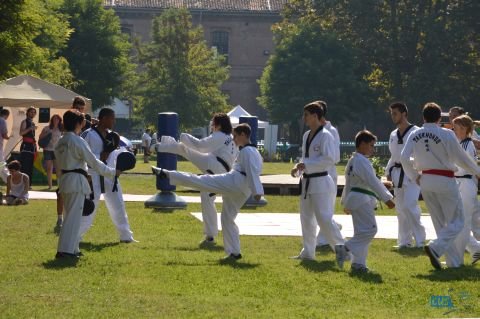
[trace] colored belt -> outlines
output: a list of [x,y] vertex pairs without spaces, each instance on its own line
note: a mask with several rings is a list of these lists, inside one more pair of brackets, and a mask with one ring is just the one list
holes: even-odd
[[306,199],[310,182],[310,179],[313,178],[327,176],[329,172],[325,171],[323,172],[313,173],[309,174],[305,173],[302,174],[302,179],[300,179],[299,185],[300,195],[302,192],[302,180],[305,179],[306,179],[305,190],[304,199]]
[[34,144],[36,143],[35,139],[30,137],[23,137],[22,140],[23,143]]
[[456,176],[454,177],[456,178],[471,179],[473,178],[473,175],[472,175],[466,174],[468,175]]
[[434,169],[430,169],[428,170],[424,170],[423,169],[422,174],[435,175],[447,177],[452,178],[454,178],[454,172],[450,170]]
[[392,172],[393,168],[400,168],[400,172],[397,188],[401,188],[402,187],[405,174],[402,164],[400,163],[395,162],[393,166],[390,167],[389,172],[390,177]]
[[375,197],[378,201],[379,199],[379,197],[373,192],[369,190],[363,188],[357,187],[353,187],[349,190],[351,191],[361,193]]

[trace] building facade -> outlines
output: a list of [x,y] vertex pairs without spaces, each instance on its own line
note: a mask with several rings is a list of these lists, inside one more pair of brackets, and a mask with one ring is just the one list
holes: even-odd
[[281,20],[280,11],[288,0],[128,0],[105,0],[105,7],[113,9],[120,19],[123,32],[139,37],[143,42],[149,42],[153,17],[154,18],[167,8],[185,8],[189,10],[192,16],[192,21],[195,26],[201,26],[204,31],[205,39],[210,46],[216,48],[219,53],[225,55],[230,69],[230,77],[222,87],[222,91],[229,96],[229,103],[233,105],[241,105],[250,113],[264,119],[266,118],[266,112],[258,104],[256,99],[260,94],[258,82],[268,59],[274,49],[273,36],[271,29],[272,25]]

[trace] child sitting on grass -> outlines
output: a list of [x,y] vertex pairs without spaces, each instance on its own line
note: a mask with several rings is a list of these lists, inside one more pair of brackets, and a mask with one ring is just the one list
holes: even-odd
[[7,165],[10,174],[7,178],[7,186],[6,205],[14,205],[27,204],[28,202],[29,178],[25,173],[20,172],[21,166],[20,161],[14,160]]

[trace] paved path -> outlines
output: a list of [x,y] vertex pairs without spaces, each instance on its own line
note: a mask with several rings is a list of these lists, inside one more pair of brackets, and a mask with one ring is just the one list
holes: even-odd
[[[284,236],[301,236],[301,231],[300,218],[298,213],[240,213],[236,219],[236,224],[238,225],[241,235]],[[376,216],[378,231],[375,238],[393,239],[397,239],[398,231],[397,216]],[[335,221],[341,224],[342,228],[341,232],[344,237],[353,237],[353,227],[351,215],[334,215]],[[426,229],[427,239],[434,239],[436,236],[430,216],[422,216],[421,220]],[[202,213],[190,213],[197,219],[202,220]],[[218,224],[221,228],[220,214],[218,214]]]
[[[301,236],[301,229],[299,213],[240,213],[235,221],[239,227],[241,235],[284,236]],[[396,239],[398,227],[396,216],[377,216],[378,231],[376,237],[377,238]],[[351,216],[345,215],[335,215],[335,220],[343,225],[342,232],[343,236],[350,237],[353,235],[353,226]],[[30,199],[48,199],[53,200],[57,198],[55,192],[29,191]],[[430,217],[427,215],[422,217],[422,222],[426,228],[427,234],[427,239],[432,239],[436,237]],[[124,194],[124,200],[127,202],[144,202],[153,195],[138,195]],[[188,203],[200,203],[200,196],[180,196]],[[190,213],[198,219],[202,220],[201,213]],[[221,197],[217,196],[216,203],[222,203]],[[220,218],[220,214],[218,214],[218,225],[221,225]],[[103,195],[100,199],[103,200]]]

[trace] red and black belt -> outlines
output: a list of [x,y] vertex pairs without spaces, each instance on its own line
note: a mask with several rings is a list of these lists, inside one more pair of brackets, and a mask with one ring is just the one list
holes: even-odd
[[454,172],[450,170],[434,169],[430,169],[428,170],[424,170],[423,169],[422,174],[433,175],[443,176],[446,177],[453,178],[455,177]]

